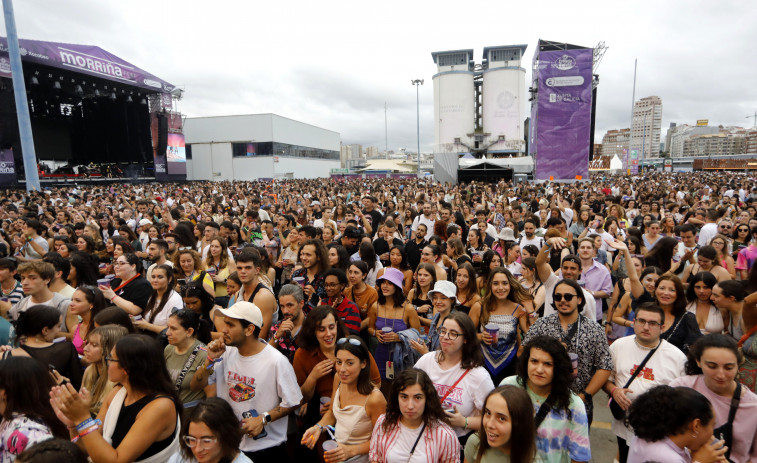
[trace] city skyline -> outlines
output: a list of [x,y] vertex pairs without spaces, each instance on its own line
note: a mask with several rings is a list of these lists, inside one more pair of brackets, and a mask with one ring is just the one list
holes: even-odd
[[[475,61],[480,61],[484,46],[518,43],[528,44],[523,60],[530,83],[530,64],[539,38],[593,47],[602,40],[609,47],[597,71],[600,76],[596,114],[595,143],[609,130],[630,127],[634,60],[638,57],[636,99],[656,94],[665,102],[661,127],[707,119],[714,125],[751,127],[757,106],[757,89],[750,85],[753,63],[757,61],[757,49],[751,45],[757,5],[732,1],[704,5],[678,1],[619,5],[596,2],[582,3],[580,8],[557,2],[521,5],[488,2],[474,8],[448,1],[411,4],[395,2],[369,6],[340,1],[324,6],[301,2],[286,4],[239,4],[208,7],[208,3],[135,0],[127,5],[78,0],[53,3],[42,0],[14,1],[18,31],[20,38],[97,45],[186,90],[178,108],[189,117],[238,114],[274,113],[341,133],[342,143],[384,148],[384,103],[387,108],[389,150],[416,150],[415,91],[409,80],[426,79],[420,88],[421,152],[431,152],[434,138],[432,77],[436,70],[430,52],[473,47]],[[482,8],[489,17],[520,18],[516,20],[503,19],[503,28],[481,21]],[[349,32],[347,24],[362,24],[360,33]]]

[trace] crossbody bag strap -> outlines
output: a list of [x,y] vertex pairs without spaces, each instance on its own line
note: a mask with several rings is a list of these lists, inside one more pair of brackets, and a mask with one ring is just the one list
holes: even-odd
[[177,391],[179,391],[186,375],[197,357],[198,353],[201,349],[201,344],[198,344],[194,349],[188,358],[186,362],[178,376],[175,385]]
[[660,346],[662,342],[662,339],[658,345],[658,346],[651,350],[645,357],[641,363],[635,370],[632,375],[623,387],[624,389],[628,388],[635,378],[640,372],[652,356],[657,350]]
[[535,429],[537,429],[546,417],[553,407],[554,397],[551,393],[542,404],[534,417],[534,421]]
[[466,369],[463,373],[457,380],[447,391],[442,398],[441,397],[440,403],[444,403],[444,402],[448,396],[461,380],[467,375],[470,370]]
[[425,421],[411,449],[409,457],[407,461],[409,462],[424,432],[426,427]]

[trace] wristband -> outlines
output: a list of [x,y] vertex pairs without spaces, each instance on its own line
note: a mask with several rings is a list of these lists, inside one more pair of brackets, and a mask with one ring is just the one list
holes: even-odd
[[76,443],[79,439],[89,434],[98,430],[99,429],[99,425],[95,424],[96,425],[92,426],[84,431],[80,432],[78,435],[71,439],[71,443]]
[[110,299],[110,301],[113,305],[115,299],[116,299],[121,296],[115,295],[114,296],[114,297]]
[[466,415],[465,420],[465,424],[463,428],[464,429],[468,429],[468,418]]
[[612,388],[610,392],[610,397],[612,397],[615,390],[618,389],[618,386],[616,386]]

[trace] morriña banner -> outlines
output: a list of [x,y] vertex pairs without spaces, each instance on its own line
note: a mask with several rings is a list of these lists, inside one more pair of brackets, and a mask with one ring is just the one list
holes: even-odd
[[589,150],[591,119],[593,48],[580,49],[548,51],[540,51],[535,61],[534,73],[537,73],[538,91],[534,114],[536,136],[535,153],[535,180],[565,180],[588,179]]
[[2,149],[0,152],[0,185],[7,186],[15,185],[17,182],[17,174],[15,168],[15,163],[12,149]]
[[[29,62],[77,72],[143,88],[154,92],[167,93],[174,90],[174,86],[112,54],[96,46],[58,43],[20,39],[19,45],[22,62]],[[11,78],[11,74],[8,56],[8,47],[7,38],[0,36],[0,76]]]

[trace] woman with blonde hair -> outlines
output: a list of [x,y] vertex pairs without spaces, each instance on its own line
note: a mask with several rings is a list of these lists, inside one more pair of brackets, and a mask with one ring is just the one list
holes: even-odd
[[226,307],[229,300],[229,296],[226,283],[229,275],[237,270],[234,260],[230,259],[227,249],[227,243],[225,239],[220,237],[216,237],[211,240],[208,253],[204,263],[205,265],[205,270],[210,276],[214,283],[215,289],[215,302],[222,307]]
[[120,339],[128,334],[128,330],[122,326],[110,324],[93,329],[87,336],[87,342],[84,346],[84,359],[89,365],[85,371],[82,380],[82,387],[89,391],[90,407],[90,414],[94,416],[98,414],[104,399],[116,384],[108,380],[106,357]]

